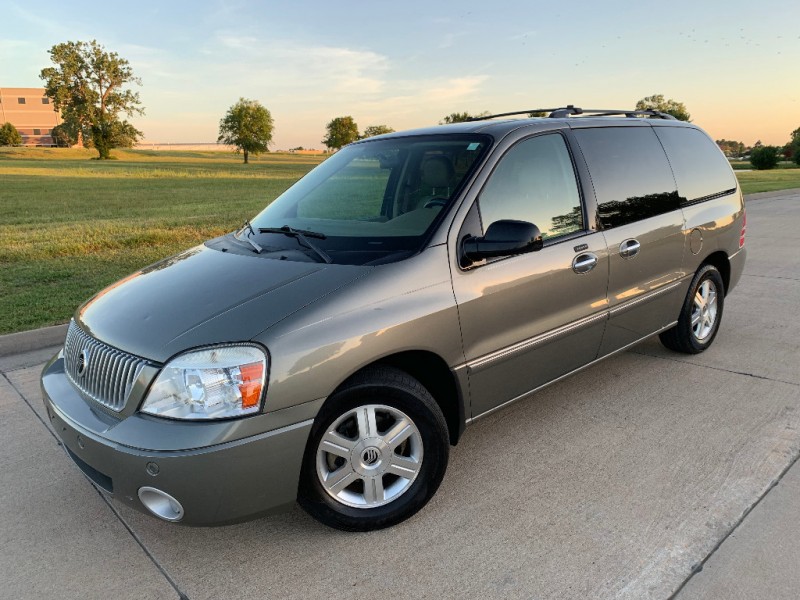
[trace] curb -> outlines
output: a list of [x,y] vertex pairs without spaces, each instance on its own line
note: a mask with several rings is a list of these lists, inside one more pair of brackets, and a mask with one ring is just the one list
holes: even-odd
[[[0,357],[56,346],[62,345],[66,336],[68,324],[64,324],[4,335],[0,335]],[[774,198],[784,196],[800,195],[800,188],[782,190],[749,194],[745,196],[745,201]]]
[[767,192],[754,193],[745,195],[745,201],[774,198],[778,197],[787,196],[800,195],[800,188],[793,188]]
[[65,340],[68,324],[63,324],[15,333],[0,336],[0,357],[3,357],[41,349],[49,347],[62,345]]

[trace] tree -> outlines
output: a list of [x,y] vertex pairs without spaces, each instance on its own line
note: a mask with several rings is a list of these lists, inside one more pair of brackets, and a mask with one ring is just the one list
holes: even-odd
[[789,147],[792,153],[792,158],[797,165],[800,165],[800,126],[790,134],[790,138]]
[[540,111],[533,111],[535,112],[531,112],[526,115],[530,118],[539,118],[546,117],[548,113]]
[[372,125],[365,128],[363,133],[360,137],[363,139],[371,137],[395,132],[394,129],[386,125]]
[[133,144],[143,134],[120,116],[143,115],[138,92],[123,88],[132,83],[140,85],[141,81],[134,75],[128,61],[114,52],[108,52],[93,39],[91,42],[67,42],[55,45],[48,51],[55,66],[42,69],[39,77],[45,81],[45,94],[52,100],[55,109],[61,111],[63,123],[78,132],[80,138],[90,137],[101,159],[108,159],[112,148]]
[[63,123],[52,128],[51,132],[51,136],[56,146],[60,148],[67,148],[76,145],[78,142],[77,132],[66,124]]
[[0,146],[21,146],[23,141],[21,135],[13,124],[9,122],[5,122],[0,128]]
[[753,167],[757,170],[767,170],[775,168],[777,166],[779,158],[779,148],[772,146],[763,146],[754,147],[750,156],[750,161]]
[[128,148],[133,147],[141,135],[141,133],[127,121],[114,120],[102,120],[96,125],[92,126],[92,138],[95,149],[97,149],[101,158],[109,158],[111,149],[116,148]]
[[683,103],[670,99],[665,99],[661,93],[643,98],[636,103],[636,110],[653,110],[669,114],[682,121],[690,121],[690,115]]
[[440,125],[465,122],[487,116],[491,113],[484,111],[483,112],[473,115],[468,112],[454,112],[444,117],[439,123]]
[[322,140],[323,144],[330,149],[338,149],[359,139],[359,134],[357,125],[351,116],[333,118],[326,126],[327,134],[326,138]]
[[220,121],[218,142],[236,146],[236,153],[243,152],[245,165],[249,162],[249,154],[257,154],[269,151],[274,129],[274,122],[269,110],[262,106],[258,101],[240,98],[238,102],[232,106]]
[[739,157],[745,155],[745,144],[739,141],[721,139],[716,141],[716,143],[724,154],[728,157]]

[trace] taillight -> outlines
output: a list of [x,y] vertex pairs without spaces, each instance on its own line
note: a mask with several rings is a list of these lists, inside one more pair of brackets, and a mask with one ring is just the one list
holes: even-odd
[[739,248],[743,247],[745,243],[746,225],[746,211],[747,210],[743,209],[742,222],[741,232],[740,233]]

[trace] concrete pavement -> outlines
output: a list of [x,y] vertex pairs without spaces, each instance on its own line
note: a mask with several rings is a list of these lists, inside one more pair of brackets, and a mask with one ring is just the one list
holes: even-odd
[[800,260],[796,252],[800,218],[800,192],[766,194],[748,202],[748,264],[739,287],[727,298],[721,331],[709,352],[689,357],[671,353],[652,340],[542,391],[535,397],[476,422],[453,451],[446,479],[432,503],[411,520],[387,531],[349,535],[321,527],[298,509],[285,514],[225,528],[186,528],[169,525],[133,511],[99,494],[67,459],[44,421],[37,376],[51,348],[0,356],[0,538],[0,596],[19,598],[349,598],[390,595],[401,598],[734,598],[795,598],[799,583],[796,556],[800,555],[800,466],[800,323],[795,315],[800,304]]

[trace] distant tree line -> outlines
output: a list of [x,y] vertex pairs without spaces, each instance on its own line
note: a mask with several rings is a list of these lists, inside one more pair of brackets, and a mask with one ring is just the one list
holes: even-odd
[[[63,147],[80,145],[96,148],[100,159],[108,159],[112,148],[131,147],[142,137],[142,133],[122,117],[144,114],[138,93],[127,88],[132,84],[142,85],[127,60],[92,40],[88,42],[67,42],[55,45],[48,51],[54,66],[42,69],[40,76],[45,82],[45,94],[61,114],[62,123],[52,129],[51,134],[56,146]],[[240,98],[220,120],[218,141],[232,146],[249,162],[249,156],[269,151],[274,131],[274,121],[270,112],[256,100]],[[729,159],[749,157],[754,169],[770,169],[776,167],[781,158],[800,164],[800,126],[790,134],[790,140],[783,146],[764,146],[759,140],[750,148],[740,141],[721,139],[715,142]],[[394,132],[393,128],[383,124],[367,126],[361,133],[352,116],[334,117],[326,126],[326,134],[322,142],[329,150],[337,150],[358,140]],[[690,121],[691,116],[684,104],[659,93],[643,98],[636,103],[636,110],[652,110],[669,114],[682,121]],[[12,123],[5,123],[0,128],[0,146],[22,145],[22,137]],[[440,119],[440,125],[464,122],[489,116],[489,111],[474,113],[464,111],[451,113]],[[547,117],[547,112],[528,112],[530,118]]]
[[800,167],[800,126],[790,133],[790,140],[782,146],[765,145],[759,140],[751,147],[746,146],[741,142],[726,140],[716,140],[717,144],[725,155],[730,158],[748,158],[754,169],[761,170],[767,170],[775,168],[781,160],[792,161]]

